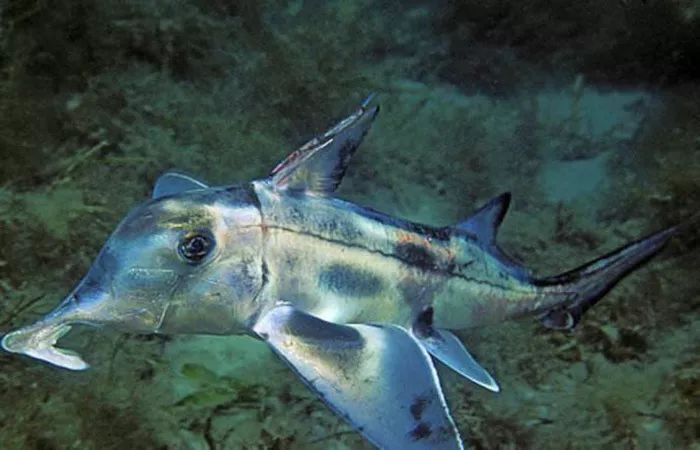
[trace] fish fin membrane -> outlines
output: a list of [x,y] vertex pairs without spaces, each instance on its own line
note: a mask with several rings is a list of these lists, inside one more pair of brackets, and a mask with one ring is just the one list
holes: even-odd
[[468,218],[459,223],[454,226],[455,229],[463,233],[470,235],[479,241],[485,244],[491,244],[495,243],[498,230],[506,214],[510,204],[511,198],[511,194],[507,192],[492,199],[480,208]]
[[379,110],[379,106],[369,106],[373,96],[369,96],[354,113],[341,121],[322,134],[314,138],[289,155],[271,171],[272,184],[275,189],[289,192],[308,193],[319,195],[328,195],[333,193],[341,182],[351,158],[359,146],[370,127]]
[[156,199],[167,196],[174,195],[184,192],[202,189],[207,189],[209,186],[205,183],[190,176],[179,172],[166,172],[157,179],[152,192],[152,199]]
[[463,445],[449,412],[430,356],[414,337],[405,329],[392,325],[342,325],[329,322],[295,309],[289,305],[279,305],[263,316],[252,329],[306,382],[332,410],[347,420],[368,440],[379,448],[395,450],[463,450]]
[[510,206],[511,198],[510,192],[505,192],[489,201],[470,216],[452,227],[453,232],[460,236],[477,243],[480,247],[498,259],[511,274],[521,279],[529,279],[530,274],[528,270],[501,249],[497,242],[497,237],[498,231]]
[[499,392],[500,388],[497,383],[487,370],[482,367],[469,352],[456,335],[447,330],[437,329],[432,329],[430,333],[424,337],[416,336],[421,343],[431,355],[443,363],[462,376],[482,387],[494,392]]

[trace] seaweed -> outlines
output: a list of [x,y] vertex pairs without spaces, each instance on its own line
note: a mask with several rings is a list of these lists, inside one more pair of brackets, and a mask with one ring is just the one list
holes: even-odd
[[461,389],[460,402],[452,407],[455,415],[464,423],[469,432],[464,436],[466,444],[471,448],[484,450],[510,448],[524,449],[533,448],[533,438],[531,430],[522,424],[518,417],[497,415],[487,407],[483,406],[480,402],[475,402],[469,393]]
[[[669,409],[667,418],[671,427],[681,446],[686,446],[690,448],[700,442],[700,361],[696,356],[687,359],[673,369],[670,382],[664,393],[670,396],[675,400],[672,408]],[[699,348],[692,352],[697,356]]]
[[[326,448],[332,440],[340,443],[347,439],[358,440],[354,432],[339,424],[337,418],[330,416],[316,400],[306,392],[285,384],[269,385],[238,377],[222,376],[199,364],[187,363],[180,368],[180,375],[193,387],[190,392],[175,402],[173,406],[183,422],[182,427],[187,430],[186,440],[190,442],[205,442],[210,449],[238,447],[245,442],[270,448]],[[299,418],[311,416],[329,428],[329,432],[321,432],[321,428],[305,426]]]

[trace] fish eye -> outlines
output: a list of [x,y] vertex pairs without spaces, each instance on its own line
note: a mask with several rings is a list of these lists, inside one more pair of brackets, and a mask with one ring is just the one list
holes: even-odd
[[204,231],[195,231],[184,236],[178,247],[178,254],[189,263],[194,264],[200,263],[211,251],[214,247],[215,242],[211,233]]

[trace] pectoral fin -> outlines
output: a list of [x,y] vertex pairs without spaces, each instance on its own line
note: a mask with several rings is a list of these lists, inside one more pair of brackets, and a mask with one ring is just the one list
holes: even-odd
[[334,411],[345,418],[372,443],[383,449],[403,449],[407,450],[430,449],[454,450],[463,448],[458,432],[448,410],[430,357],[410,333],[398,326],[341,325],[325,321],[286,305],[280,305],[264,315],[254,327],[254,331],[271,346]]

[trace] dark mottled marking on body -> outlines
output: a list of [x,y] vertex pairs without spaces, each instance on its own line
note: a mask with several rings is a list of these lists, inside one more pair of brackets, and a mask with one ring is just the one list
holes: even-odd
[[381,278],[369,271],[344,264],[331,264],[323,269],[318,276],[318,282],[321,287],[331,292],[351,297],[367,297],[379,294],[383,289],[383,283]]
[[404,302],[410,306],[414,313],[415,318],[427,307],[433,304],[435,297],[443,283],[440,277],[429,274],[425,276],[413,273],[404,275],[397,285],[397,287]]
[[420,245],[413,243],[401,243],[396,245],[395,251],[397,256],[398,257],[407,263],[418,267],[424,269],[432,270],[437,268],[436,257],[426,248]]
[[447,426],[442,426],[437,429],[438,430],[433,430],[434,434],[436,435],[434,440],[438,442],[442,442],[448,440],[450,440],[454,433],[453,429]]
[[429,424],[425,422],[421,422],[409,433],[413,441],[416,441],[428,438],[432,434],[432,430]]
[[425,409],[429,405],[430,401],[429,397],[423,396],[417,396],[414,400],[410,407],[410,411],[413,417],[416,421],[420,420]]
[[315,343],[320,342],[324,345],[331,341],[336,346],[355,348],[359,349],[364,347],[364,339],[358,331],[350,327],[327,322],[323,326],[319,326],[319,319],[305,314],[294,314],[288,320],[285,325],[286,333],[300,340],[310,343]]

